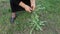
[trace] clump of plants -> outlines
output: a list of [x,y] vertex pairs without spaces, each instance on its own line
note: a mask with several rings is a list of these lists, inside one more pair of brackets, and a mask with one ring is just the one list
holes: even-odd
[[39,17],[40,17],[40,13],[41,11],[39,10],[44,9],[45,9],[45,7],[41,7],[41,5],[37,5],[36,10],[31,13],[30,25],[31,28],[30,33],[31,34],[32,34],[33,30],[42,30],[40,31],[44,30],[41,28],[45,25],[44,22],[46,21],[41,21]]

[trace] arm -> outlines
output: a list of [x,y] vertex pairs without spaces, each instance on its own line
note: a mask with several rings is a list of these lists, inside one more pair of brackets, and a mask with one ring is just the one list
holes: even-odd
[[19,4],[19,6],[23,7],[24,9],[26,5],[26,4],[21,1]]
[[31,12],[31,10],[32,10],[30,6],[26,5],[25,3],[21,1],[19,4],[19,6],[20,6],[26,10],[26,11]]
[[31,4],[33,3],[34,5],[35,1],[36,0],[30,0]]

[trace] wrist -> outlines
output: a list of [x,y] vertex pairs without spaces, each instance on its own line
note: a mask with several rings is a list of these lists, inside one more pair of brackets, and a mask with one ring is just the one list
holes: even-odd
[[28,5],[24,5],[24,8],[28,7],[26,6]]

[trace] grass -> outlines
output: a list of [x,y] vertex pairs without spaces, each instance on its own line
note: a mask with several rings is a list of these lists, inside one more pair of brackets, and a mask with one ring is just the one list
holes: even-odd
[[[17,12],[17,17],[15,21],[15,24],[10,24],[9,20],[11,16],[11,12],[10,7],[9,0],[0,0],[0,34],[29,34],[29,32],[31,29],[32,28],[28,27],[29,25],[28,21],[31,15],[30,13],[23,11],[24,12],[20,11],[22,12]],[[39,8],[45,7],[45,9],[38,10],[40,11],[40,20],[44,21],[48,21],[44,24],[47,24],[42,28],[45,30],[41,31],[35,31],[34,29],[33,34],[60,34],[60,0],[36,0],[36,5],[41,5],[41,7]]]

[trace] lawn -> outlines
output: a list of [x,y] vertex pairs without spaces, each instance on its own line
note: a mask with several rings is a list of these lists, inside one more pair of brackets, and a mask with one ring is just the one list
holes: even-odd
[[[9,20],[10,20],[11,14],[11,10],[9,0],[0,0],[0,34],[29,34],[29,32],[31,29],[29,26],[29,25],[28,21],[31,15],[32,14],[25,11],[17,12],[17,17],[14,24],[11,24]],[[42,28],[45,30],[41,31],[37,31],[35,30],[34,29],[33,34],[60,34],[60,0],[36,0],[36,5],[40,5],[42,6],[38,8],[45,7],[45,9],[38,10],[40,11],[40,20],[42,21],[46,21],[45,26]]]

